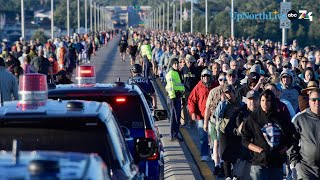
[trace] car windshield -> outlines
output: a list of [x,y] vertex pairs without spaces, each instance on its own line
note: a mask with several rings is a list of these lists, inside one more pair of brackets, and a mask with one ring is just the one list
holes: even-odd
[[20,149],[29,151],[36,150],[51,150],[75,152],[90,153],[98,153],[107,164],[117,161],[109,158],[116,157],[109,154],[115,154],[110,147],[107,129],[105,125],[100,119],[92,117],[78,117],[76,118],[72,117],[38,118],[32,117],[34,118],[19,118],[7,120],[2,118],[0,126],[0,150],[11,150],[13,139],[17,139],[21,144]]

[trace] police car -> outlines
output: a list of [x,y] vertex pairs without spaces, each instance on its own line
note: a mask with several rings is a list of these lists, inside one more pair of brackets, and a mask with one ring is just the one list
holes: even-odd
[[[48,98],[55,99],[62,99],[67,100],[76,99],[103,102],[107,102],[111,107],[124,132],[130,151],[134,155],[135,162],[139,162],[139,170],[144,173],[148,179],[163,179],[163,172],[164,168],[162,152],[162,148],[160,140],[160,135],[158,132],[153,115],[143,94],[139,87],[135,85],[129,85],[122,82],[118,82],[107,84],[100,84],[96,83],[95,72],[94,66],[83,65],[76,68],[76,79],[79,84],[62,85],[58,85],[54,88],[49,90]],[[144,137],[154,139],[158,145],[157,151],[150,157],[145,160],[141,160],[137,155],[137,153],[134,147],[134,143],[135,139]],[[156,111],[155,116],[160,119],[165,119],[166,114],[161,111]]]
[[[21,151],[32,151],[37,150],[88,153],[94,153],[98,154],[110,169],[110,174],[113,179],[144,179],[134,162],[125,142],[123,135],[113,115],[112,110],[108,104],[104,102],[92,102],[75,100],[65,101],[61,101],[47,100],[47,84],[45,75],[36,74],[26,74],[21,76],[19,82],[19,92],[20,100],[16,101],[6,102],[0,101],[0,150],[7,151],[11,150],[11,144],[14,139],[19,140]],[[136,154],[141,159],[152,157],[158,147],[153,139],[139,138],[134,141],[134,147],[138,153]]]
[[68,179],[86,179],[107,180],[111,179],[110,174],[110,170],[103,161],[98,155],[93,153],[89,154],[70,152],[46,151],[19,151],[16,145],[12,152],[10,151],[0,151],[0,179],[61,179],[59,180]]

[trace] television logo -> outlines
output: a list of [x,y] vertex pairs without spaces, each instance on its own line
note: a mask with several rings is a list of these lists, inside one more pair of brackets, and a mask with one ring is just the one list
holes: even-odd
[[300,14],[298,18],[298,13],[294,10],[290,10],[287,14],[287,18],[291,20],[298,19],[296,18],[301,19],[305,19],[311,21],[313,20],[312,12],[308,12],[307,10],[299,10],[299,11]]

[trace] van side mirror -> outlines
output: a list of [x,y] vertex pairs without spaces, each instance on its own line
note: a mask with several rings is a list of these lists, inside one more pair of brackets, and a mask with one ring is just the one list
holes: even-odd
[[155,111],[154,109],[154,116],[156,119],[157,120],[166,120],[168,117],[167,111],[165,110],[160,110],[156,109]]
[[135,153],[139,158],[143,160],[148,158],[155,154],[157,152],[157,148],[158,148],[157,144],[154,139],[148,138],[137,138],[135,141]]

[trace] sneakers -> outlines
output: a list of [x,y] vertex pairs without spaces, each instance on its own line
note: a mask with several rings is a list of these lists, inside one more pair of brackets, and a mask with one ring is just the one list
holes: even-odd
[[213,174],[214,175],[218,176],[219,177],[224,177],[225,176],[224,173],[223,168],[219,167],[220,166],[215,166],[215,168]]
[[201,156],[201,161],[206,162],[210,161],[210,157],[208,156]]

